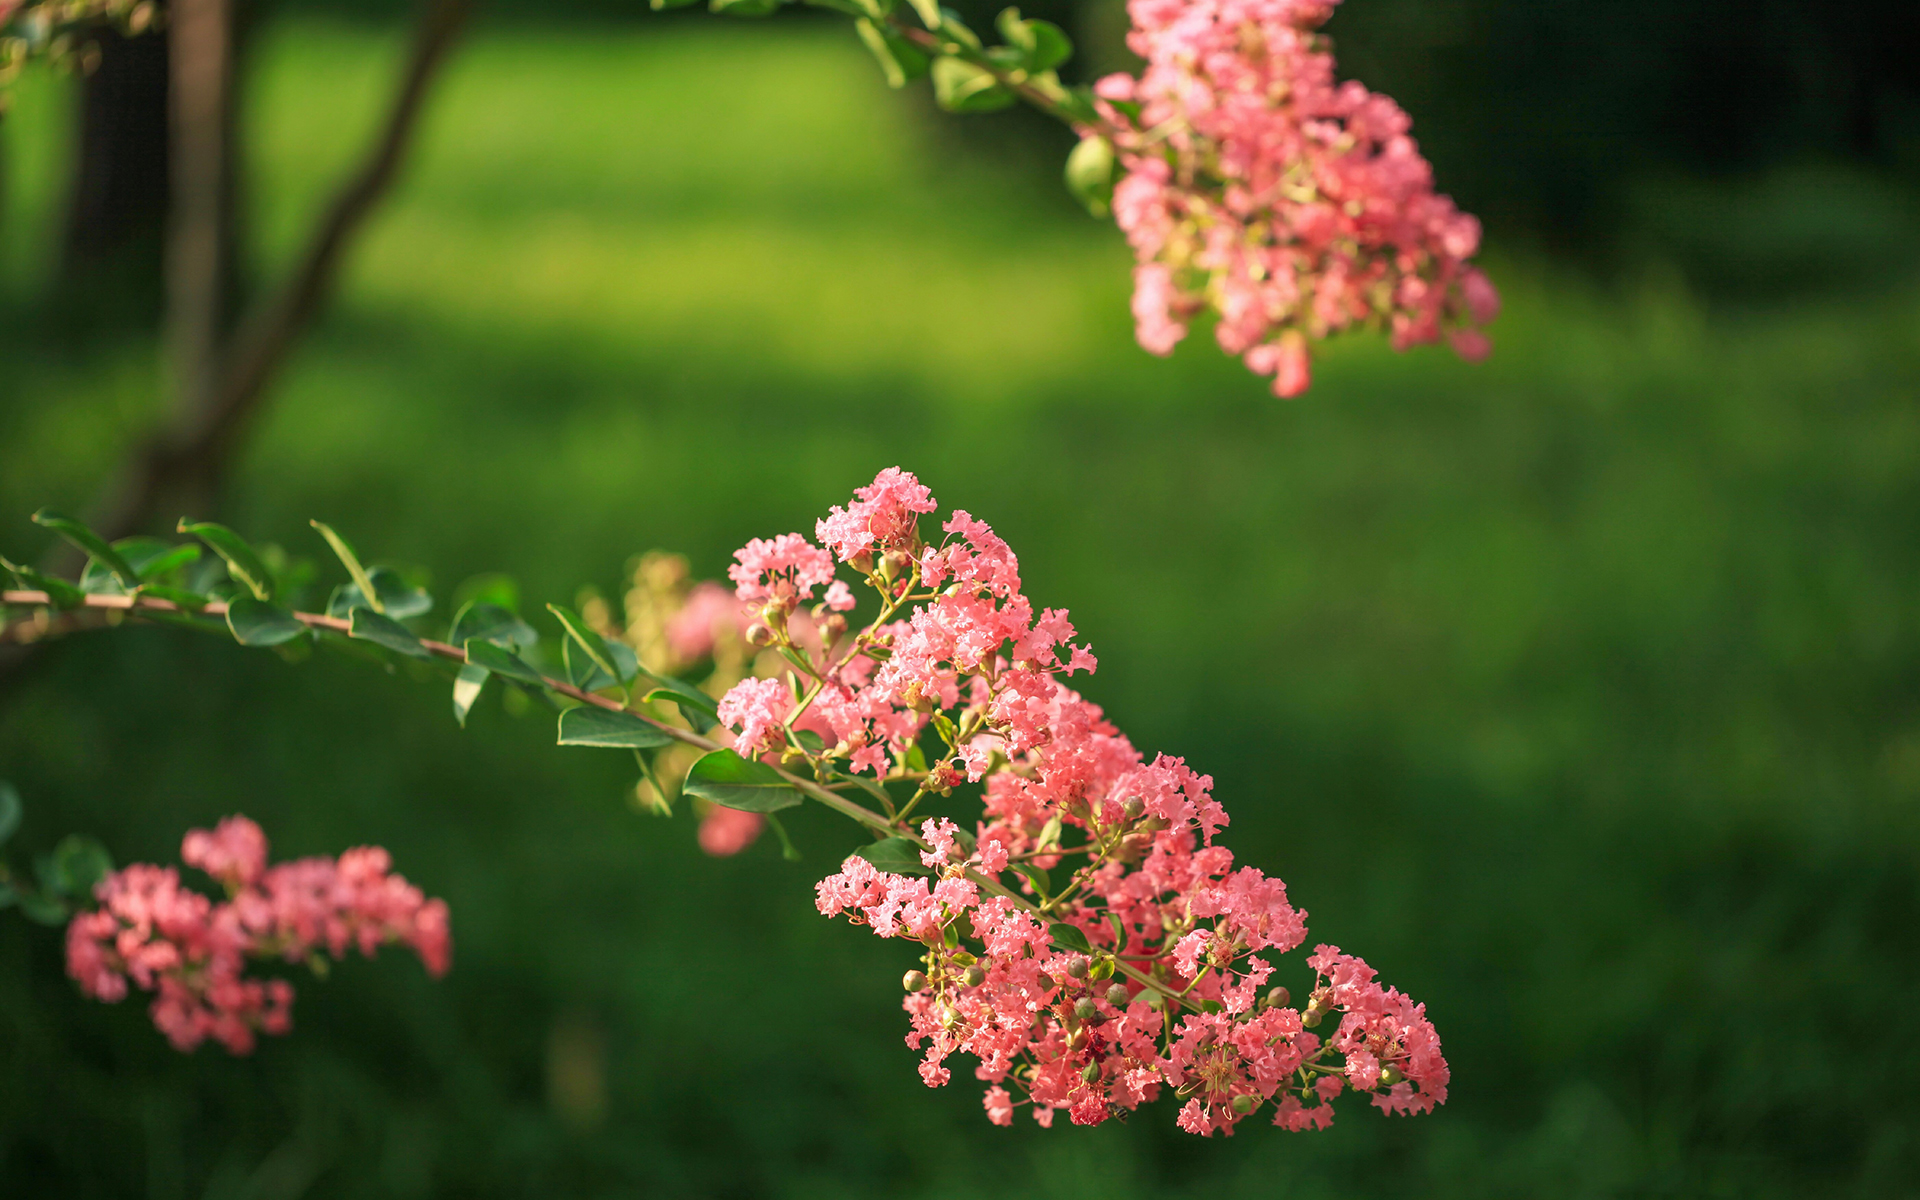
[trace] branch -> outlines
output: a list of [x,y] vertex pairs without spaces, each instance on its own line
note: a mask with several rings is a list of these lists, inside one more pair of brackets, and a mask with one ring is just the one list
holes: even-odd
[[158,435],[139,455],[124,485],[93,523],[112,539],[138,531],[171,489],[217,478],[300,333],[309,325],[332,286],[343,251],[391,185],[415,129],[426,93],[471,12],[473,0],[431,0],[417,30],[402,83],[378,140],[326,212],[290,279],[245,319],[213,381],[206,404],[191,405],[182,427]]

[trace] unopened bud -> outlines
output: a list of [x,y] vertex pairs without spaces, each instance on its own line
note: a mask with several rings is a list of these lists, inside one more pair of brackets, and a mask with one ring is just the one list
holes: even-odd
[[824,641],[829,645],[835,642],[845,633],[848,626],[846,617],[839,613],[832,613],[823,620],[821,627]]
[[1310,1006],[1302,1015],[1301,1022],[1304,1027],[1309,1028],[1316,1027],[1321,1021],[1321,1012]]
[[1233,1112],[1243,1116],[1252,1111],[1257,1102],[1254,1096],[1243,1093],[1234,1096],[1230,1103]]
[[1388,1086],[1401,1082],[1405,1077],[1398,1069],[1391,1065],[1384,1065],[1381,1070],[1378,1083]]
[[950,1028],[959,1021],[959,1015],[956,1010],[948,1006],[943,1005],[938,1009],[939,1022],[943,1028]]
[[1076,1018],[1081,1021],[1090,1021],[1099,1015],[1098,1007],[1091,998],[1083,996],[1075,1002],[1073,1011]]
[[768,602],[761,609],[761,619],[771,628],[777,630],[785,628],[788,614],[788,605],[777,599]]
[[1138,820],[1145,812],[1144,802],[1135,796],[1125,801],[1122,809],[1124,817],[1129,821]]
[[984,969],[976,965],[968,968],[965,973],[964,978],[967,987],[980,987],[986,980],[986,973]]
[[1115,1007],[1124,1007],[1128,1004],[1130,997],[1129,990],[1124,982],[1115,981],[1107,990],[1106,995],[1107,1002]]
[[1086,957],[1077,955],[1069,959],[1065,969],[1067,974],[1074,979],[1081,980],[1085,979],[1089,973],[1090,965]]
[[806,754],[799,749],[790,747],[781,754],[781,766],[789,768],[794,768],[806,760]]
[[1098,1079],[1100,1075],[1100,1068],[1098,1062],[1089,1062],[1081,1073],[1082,1080],[1090,1083]]
[[909,992],[918,992],[926,989],[931,985],[928,977],[922,972],[918,970],[909,970],[903,977],[902,983],[905,990]]
[[873,565],[873,555],[871,549],[862,549],[846,561],[862,574],[871,573]]
[[746,640],[751,644],[758,647],[770,646],[776,639],[772,631],[767,625],[756,622],[750,626],[746,634]]
[[1283,986],[1277,986],[1269,990],[1264,999],[1264,1004],[1268,1007],[1284,1007],[1290,1002],[1290,991]]

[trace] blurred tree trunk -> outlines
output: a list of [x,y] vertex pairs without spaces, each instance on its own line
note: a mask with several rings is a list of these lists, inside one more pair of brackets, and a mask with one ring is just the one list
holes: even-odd
[[[171,209],[167,232],[165,333],[170,372],[174,383],[175,425],[193,425],[202,420],[216,390],[230,313],[235,248],[234,229],[232,0],[171,0],[168,33],[171,85],[168,110],[171,127]],[[193,506],[205,497],[183,496],[178,500]]]
[[163,236],[169,203],[168,48],[165,39],[149,35],[126,36],[107,28],[98,34],[99,64],[80,84],[76,155],[62,239],[58,287],[74,300],[105,300],[116,312],[144,324],[156,318],[160,305]]

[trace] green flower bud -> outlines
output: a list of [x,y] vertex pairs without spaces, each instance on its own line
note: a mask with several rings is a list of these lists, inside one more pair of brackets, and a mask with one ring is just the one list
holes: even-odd
[[764,647],[769,646],[774,642],[775,637],[771,629],[766,625],[756,622],[750,626],[747,632],[746,639],[749,643],[757,647]]
[[1231,1100],[1230,1105],[1234,1113],[1243,1116],[1252,1111],[1258,1102],[1252,1094],[1236,1094]]
[[1090,965],[1087,959],[1083,956],[1076,955],[1069,960],[1066,966],[1066,973],[1071,977],[1077,980],[1084,980],[1089,973]]
[[1382,1065],[1378,1083],[1385,1086],[1390,1086],[1402,1081],[1406,1078],[1398,1069],[1391,1065]]
[[1089,1062],[1086,1067],[1082,1070],[1081,1075],[1083,1081],[1091,1083],[1099,1078],[1100,1074],[1100,1068],[1098,1062]]
[[928,977],[922,972],[918,970],[909,970],[903,977],[902,983],[905,990],[909,992],[918,992],[926,989],[931,985]]
[[966,986],[977,987],[983,984],[986,979],[986,971],[976,965],[968,968],[965,973],[964,978]]
[[1116,981],[1107,989],[1106,998],[1108,1003],[1116,1007],[1125,1007],[1130,999],[1129,989],[1125,983]]
[[1145,805],[1138,797],[1127,799],[1123,806],[1123,814],[1129,822],[1138,820],[1145,813]]
[[1083,996],[1076,1001],[1073,1009],[1074,1015],[1079,1021],[1091,1021],[1100,1014],[1096,1004],[1091,998]]
[[1263,1002],[1267,1007],[1284,1007],[1290,1002],[1290,991],[1283,986],[1276,986],[1267,993]]

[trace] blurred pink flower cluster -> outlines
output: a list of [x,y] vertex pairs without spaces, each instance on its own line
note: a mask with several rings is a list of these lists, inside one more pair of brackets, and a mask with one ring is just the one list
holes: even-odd
[[1258,374],[1273,376],[1277,395],[1296,396],[1310,384],[1309,343],[1351,326],[1385,325],[1396,349],[1448,338],[1461,357],[1478,361],[1491,347],[1481,328],[1498,315],[1499,296],[1484,275],[1467,264],[1480,246],[1479,222],[1433,191],[1432,170],[1409,135],[1410,119],[1393,100],[1352,81],[1336,84],[1328,40],[1318,32],[1338,0],[1131,0],[1129,46],[1148,62],[1140,79],[1117,73],[1096,84],[1097,108],[1112,127],[1123,174],[1113,193],[1113,211],[1136,253],[1134,312],[1140,344],[1154,354],[1167,355],[1202,310],[1217,313],[1217,342]]
[[251,1051],[256,1033],[281,1034],[289,1029],[292,988],[285,980],[248,977],[248,959],[278,958],[294,963],[310,961],[323,951],[340,960],[353,946],[369,957],[382,945],[405,943],[417,952],[431,975],[442,976],[450,965],[451,941],[447,906],[390,872],[389,853],[380,847],[351,848],[336,859],[315,856],[267,866],[268,841],[254,821],[231,815],[211,831],[194,829],[183,839],[181,859],[222,883],[228,898],[219,902],[182,886],[177,869],[137,863],[106,877],[95,889],[101,908],[74,916],[67,932],[68,971],[87,995],[116,1003],[133,987],[157,993],[150,1010],[156,1026],[183,1052],[211,1037],[238,1055]]
[[[1017,558],[983,521],[955,511],[936,545],[922,542],[915,519],[935,505],[912,475],[890,469],[816,531],[878,593],[878,611],[864,628],[805,646],[784,636],[788,616],[834,578],[799,534],[744,548],[734,576],[741,601],[759,604],[760,632],[806,665],[786,679],[745,679],[720,704],[740,754],[811,766],[823,780],[867,774],[916,791],[889,819],[917,847],[925,876],[888,870],[856,855],[817,887],[819,909],[924,946],[923,968],[906,976],[909,1044],[925,1049],[920,1075],[932,1087],[951,1079],[946,1060],[958,1050],[976,1057],[989,1119],[1004,1125],[1021,1104],[1044,1126],[1063,1108],[1074,1123],[1094,1124],[1172,1090],[1182,1103],[1177,1123],[1192,1133],[1224,1132],[1264,1105],[1285,1129],[1324,1128],[1334,1095],[1350,1087],[1389,1112],[1425,1111],[1445,1099],[1448,1071],[1424,1008],[1374,983],[1371,968],[1326,946],[1309,962],[1322,977],[1299,1009],[1284,988],[1267,988],[1273,969],[1260,952],[1287,953],[1305,941],[1305,914],[1291,906],[1283,883],[1235,860],[1215,837],[1229,822],[1206,777],[1166,754],[1149,760],[1061,678],[1096,665],[1062,610],[1036,610],[1022,593]],[[945,816],[910,823],[913,810],[977,783],[986,811],[969,831]],[[1312,1032],[1332,1012],[1343,1014],[1330,1036]]]

